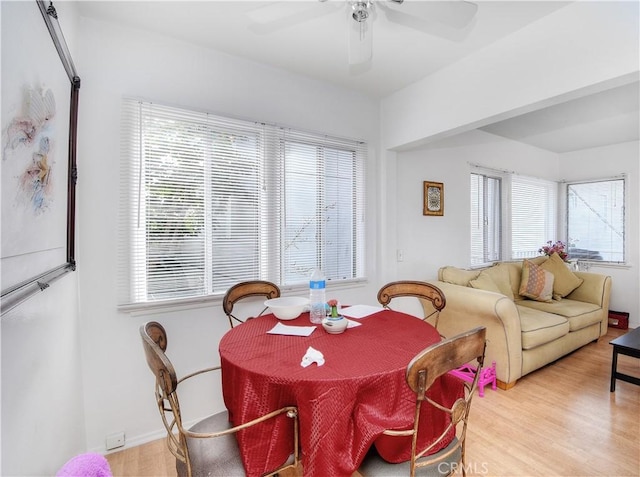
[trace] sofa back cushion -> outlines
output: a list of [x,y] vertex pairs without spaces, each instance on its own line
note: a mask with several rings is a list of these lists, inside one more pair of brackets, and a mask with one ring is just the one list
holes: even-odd
[[502,294],[502,292],[490,275],[481,272],[478,277],[468,282],[470,286],[474,288],[493,292]]
[[[509,265],[505,263],[499,263],[491,267],[483,270],[482,270],[477,278],[487,283],[492,283],[498,291],[509,299],[514,300],[514,295],[512,289],[511,279],[510,278]],[[477,286],[476,286],[476,288],[482,288]],[[472,283],[471,286],[475,286]]]
[[480,270],[466,270],[451,266],[447,266],[439,269],[438,275],[438,279],[444,282],[467,287],[470,281],[478,277]]
[[572,271],[568,269],[566,263],[562,260],[558,254],[554,252],[540,267],[552,273],[554,277],[553,294],[559,298],[566,296],[582,284],[583,280],[575,275]]

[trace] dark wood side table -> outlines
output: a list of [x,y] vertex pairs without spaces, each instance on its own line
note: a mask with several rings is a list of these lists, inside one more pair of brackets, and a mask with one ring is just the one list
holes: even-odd
[[610,392],[614,392],[615,388],[616,378],[633,384],[640,385],[640,378],[617,372],[617,362],[618,354],[622,354],[640,359],[640,327],[639,327],[609,342],[613,347],[612,367],[611,376]]

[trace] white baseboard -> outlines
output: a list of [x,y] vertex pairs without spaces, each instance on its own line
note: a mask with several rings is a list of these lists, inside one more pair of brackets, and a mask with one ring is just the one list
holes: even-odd
[[125,445],[121,447],[115,448],[107,451],[104,447],[93,448],[95,449],[89,449],[88,453],[89,452],[93,452],[101,454],[106,455],[121,451],[127,449],[135,447],[160,439],[164,439],[167,435],[166,431],[162,430],[158,430],[153,432],[133,437],[125,436]]
[[[145,444],[160,439],[165,439],[167,435],[166,430],[162,429],[158,429],[158,430],[132,437],[125,435],[125,444],[124,446],[108,450],[103,447],[94,448],[87,451],[106,455]],[[183,423],[183,424],[187,430],[202,419],[191,420],[193,421]]]

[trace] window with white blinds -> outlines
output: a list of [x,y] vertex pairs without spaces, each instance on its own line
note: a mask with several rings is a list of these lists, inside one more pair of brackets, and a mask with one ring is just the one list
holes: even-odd
[[337,138],[248,121],[239,120],[129,99],[123,100],[120,225],[119,230],[119,305],[201,297],[224,293],[228,287],[240,281],[266,279],[285,286],[306,283],[314,268],[321,268],[329,280],[347,280],[364,276],[364,170],[367,148],[364,142]]
[[558,186],[557,182],[511,174],[511,260],[535,257],[540,255],[539,249],[550,240],[554,242],[559,239],[557,234]]
[[502,259],[502,203],[501,196],[502,180],[499,176],[482,173],[472,173],[470,183],[471,213],[471,255],[470,262],[472,266],[480,266]]
[[625,263],[625,177],[615,179],[567,184],[567,233],[569,245],[568,253],[570,258],[618,263]]
[[484,266],[500,260],[514,260],[538,256],[540,247],[550,240],[557,241],[558,183],[519,175],[508,172],[475,167],[470,176],[471,214],[471,246],[470,265],[475,266]]

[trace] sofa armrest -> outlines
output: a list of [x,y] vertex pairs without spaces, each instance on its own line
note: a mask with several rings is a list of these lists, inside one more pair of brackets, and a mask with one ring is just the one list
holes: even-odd
[[600,332],[600,336],[606,334],[608,326],[608,315],[610,299],[611,286],[612,284],[611,277],[606,275],[588,272],[574,272],[576,276],[583,279],[583,283],[565,298],[595,304],[602,308],[602,312]]
[[606,303],[608,309],[608,300],[610,292],[611,282],[611,277],[597,273],[585,272],[574,272],[575,275],[583,280],[582,284],[568,295],[565,297],[570,299],[584,302],[593,303],[603,308]]
[[[441,312],[438,319],[438,331],[447,338],[479,326],[485,326],[487,330],[487,344],[485,360],[485,365],[490,366],[495,360],[497,379],[506,384],[512,383],[522,376],[522,348],[520,319],[518,311],[513,301],[501,294],[438,281],[430,282],[441,289],[445,296],[446,302],[445,308]],[[432,313],[433,309],[429,302],[423,301],[425,317]],[[431,316],[428,321],[435,326],[435,316]]]

